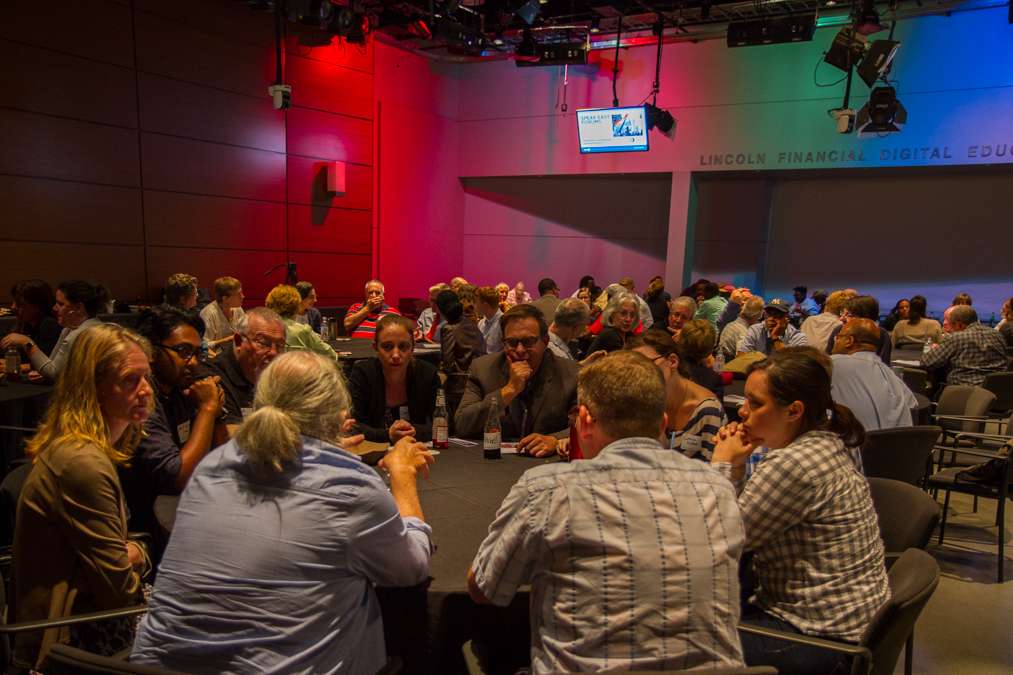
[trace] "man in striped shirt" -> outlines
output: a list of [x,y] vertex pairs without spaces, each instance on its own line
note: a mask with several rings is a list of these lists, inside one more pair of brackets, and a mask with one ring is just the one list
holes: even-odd
[[649,669],[660,670],[741,666],[742,658],[736,627],[740,617],[738,563],[745,536],[731,485],[707,466],[666,449],[657,440],[666,427],[664,382],[657,367],[643,355],[623,350],[582,369],[578,382],[579,407],[576,425],[585,459],[537,466],[525,473],[507,496],[475,558],[468,576],[469,593],[476,602],[507,606],[521,585],[531,584],[532,671],[536,673],[615,669]]
[[377,321],[385,314],[401,314],[398,310],[386,304],[384,295],[385,291],[383,283],[378,280],[374,279],[367,282],[365,286],[365,303],[354,303],[348,310],[344,319],[345,332],[354,338],[363,338],[372,340],[375,334]]

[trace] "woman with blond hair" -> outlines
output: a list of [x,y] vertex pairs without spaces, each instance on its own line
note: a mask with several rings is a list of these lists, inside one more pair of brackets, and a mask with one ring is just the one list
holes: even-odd
[[[142,601],[141,578],[151,565],[143,548],[127,539],[127,517],[124,497],[116,469],[128,462],[141,436],[142,425],[152,410],[148,343],[131,330],[115,324],[103,324],[86,329],[76,338],[40,429],[26,446],[26,453],[35,462],[20,494],[14,540],[14,593],[17,622],[37,621],[128,606]],[[15,663],[22,668],[37,667],[54,641],[96,645],[96,637],[84,626],[18,634],[15,646]],[[106,644],[112,652],[129,646],[129,627],[121,645]]]
[[339,435],[352,404],[339,367],[333,360],[305,351],[282,354],[265,369],[257,383],[253,413],[244,419],[233,440],[215,450],[201,463],[180,499],[173,534],[162,561],[154,591],[130,661],[186,672],[376,673],[386,662],[382,621],[374,586],[413,586],[428,578],[432,529],[424,521],[416,489],[416,473],[426,474],[433,457],[412,437],[401,438],[380,464],[390,473],[390,491],[374,470],[341,447]]
[[304,350],[317,353],[337,361],[338,357],[337,353],[307,324],[298,323],[297,318],[303,299],[299,292],[294,286],[286,285],[278,285],[269,292],[265,303],[267,307],[280,315],[285,323],[286,331],[286,349],[294,351]]

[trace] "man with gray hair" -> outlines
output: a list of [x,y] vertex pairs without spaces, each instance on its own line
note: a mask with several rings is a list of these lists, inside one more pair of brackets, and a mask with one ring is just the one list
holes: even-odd
[[590,312],[586,303],[576,298],[567,298],[557,305],[553,320],[549,328],[549,340],[548,347],[556,356],[564,359],[573,360],[573,355],[569,347],[569,343],[585,335],[587,331],[587,326],[590,321]]
[[221,419],[226,425],[230,436],[252,409],[256,383],[262,371],[280,354],[285,352],[286,346],[285,324],[277,313],[265,307],[257,307],[246,312],[237,320],[236,331],[230,343],[226,344],[216,357],[206,364],[207,374],[220,376],[219,382],[224,392],[224,404]]
[[921,359],[922,368],[946,370],[945,384],[966,384],[980,386],[988,374],[1006,371],[1007,360],[1004,339],[997,331],[987,328],[979,322],[976,311],[969,305],[951,306],[947,319],[951,330],[940,343],[935,344]]
[[665,383],[659,368],[639,352],[619,351],[580,370],[576,427],[584,460],[544,464],[528,470],[507,494],[468,572],[468,591],[475,603],[507,606],[521,586],[530,583],[533,602],[531,613],[531,669],[533,673],[624,670],[706,669],[740,667],[743,661],[737,626],[740,616],[738,563],[744,544],[744,530],[733,486],[704,464],[663,447],[659,441],[667,426]]
[[737,318],[725,326],[721,333],[718,349],[718,354],[724,357],[726,362],[733,360],[737,353],[737,346],[739,342],[745,335],[749,328],[763,319],[764,301],[762,297],[752,296],[744,302]]
[[348,310],[343,322],[345,330],[352,338],[363,338],[372,340],[375,335],[376,323],[384,314],[401,314],[398,310],[385,303],[385,291],[383,283],[375,278],[365,283],[365,302],[353,304]]
[[696,301],[692,298],[688,296],[680,296],[671,302],[667,329],[674,337],[678,337],[685,323],[693,319],[698,308]]

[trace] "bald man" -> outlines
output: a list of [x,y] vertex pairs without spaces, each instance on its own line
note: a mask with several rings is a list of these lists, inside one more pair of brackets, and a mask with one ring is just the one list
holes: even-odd
[[832,394],[834,401],[850,408],[867,431],[882,429],[913,426],[912,410],[918,405],[915,397],[907,386],[877,355],[880,339],[879,327],[872,320],[864,318],[852,318],[836,336],[833,346]]

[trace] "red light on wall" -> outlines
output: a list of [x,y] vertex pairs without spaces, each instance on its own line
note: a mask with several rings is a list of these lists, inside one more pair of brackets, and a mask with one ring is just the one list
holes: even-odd
[[337,196],[344,196],[346,191],[346,167],[344,162],[340,161],[336,161],[327,164],[327,191]]

